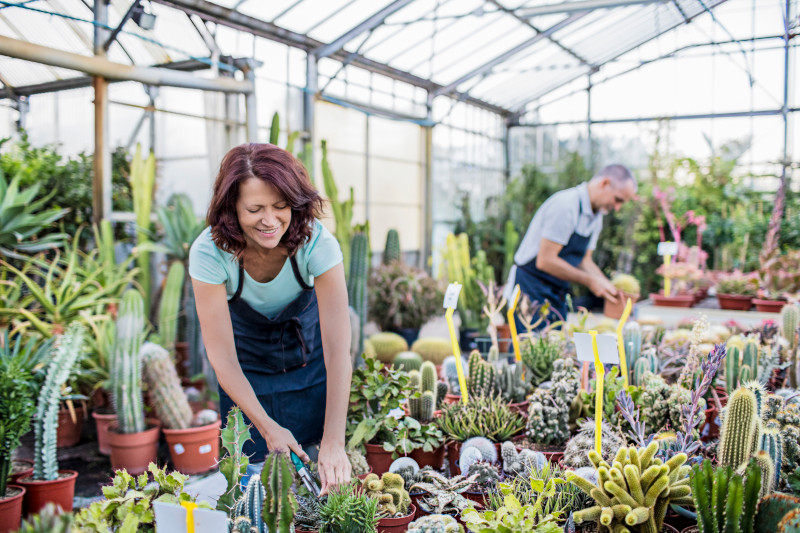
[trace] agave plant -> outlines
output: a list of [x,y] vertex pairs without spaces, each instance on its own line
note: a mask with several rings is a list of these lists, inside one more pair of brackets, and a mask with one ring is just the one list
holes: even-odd
[[191,200],[187,195],[180,193],[171,195],[167,202],[167,205],[156,209],[156,215],[163,230],[164,236],[161,242],[164,251],[167,255],[169,260],[176,259],[187,265],[191,245],[204,229],[206,225],[205,220],[196,216]]
[[477,473],[469,477],[461,475],[449,478],[435,471],[431,470],[424,473],[425,481],[414,483],[409,490],[418,489],[430,494],[418,501],[420,505],[427,513],[440,514],[455,510],[460,512],[474,504],[461,494],[474,486],[478,477]]

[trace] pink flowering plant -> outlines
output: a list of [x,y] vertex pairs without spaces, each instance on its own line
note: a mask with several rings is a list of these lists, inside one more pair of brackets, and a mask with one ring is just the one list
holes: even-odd
[[759,288],[757,292],[759,298],[775,300],[784,299],[792,299],[794,295],[800,291],[800,250],[792,250],[782,254],[776,249],[772,253],[762,259],[761,269],[759,271]]
[[746,273],[736,270],[731,273],[722,275],[719,279],[716,285],[716,290],[717,294],[749,296],[755,296],[759,286],[759,282],[758,273],[754,272]]

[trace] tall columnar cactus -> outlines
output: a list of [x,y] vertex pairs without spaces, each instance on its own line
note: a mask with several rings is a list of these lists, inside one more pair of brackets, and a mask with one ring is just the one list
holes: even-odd
[[70,325],[65,333],[57,338],[52,358],[48,366],[46,376],[39,392],[34,427],[35,440],[34,469],[33,476],[35,480],[48,481],[58,479],[58,465],[56,455],[56,448],[58,421],[58,414],[61,396],[61,388],[69,377],[72,368],[81,353],[85,332],[84,327],[75,321]]
[[778,428],[772,427],[766,427],[763,431],[759,448],[768,454],[774,466],[775,474],[772,483],[772,490],[777,489],[783,464],[783,438]]
[[625,326],[623,330],[623,342],[625,347],[627,364],[629,368],[633,368],[641,355],[642,341],[642,333],[640,324],[634,321],[630,321]]
[[153,405],[160,419],[168,429],[185,429],[190,427],[193,415],[187,396],[180,384],[180,380],[168,352],[162,347],[154,343],[145,342],[140,351],[144,369],[144,378],[153,401]]
[[142,394],[140,350],[145,336],[145,319],[144,302],[140,293],[134,289],[128,289],[123,295],[120,305],[116,322],[116,337],[111,354],[110,369],[113,399],[120,430],[124,433],[137,433],[145,430]]
[[796,304],[788,304],[783,307],[781,311],[781,336],[788,341],[786,360],[791,361],[788,369],[789,381],[789,385],[794,388],[798,388],[797,363],[800,340],[797,335],[800,335],[800,307]]
[[422,423],[429,423],[433,418],[434,412],[439,404],[437,396],[438,392],[437,383],[437,376],[435,366],[432,362],[426,361],[420,367],[418,388],[420,393],[420,397],[410,397],[408,403],[411,416]]
[[267,533],[266,525],[262,517],[262,511],[264,504],[266,493],[262,480],[257,476],[252,476],[249,480],[247,486],[239,500],[237,501],[233,510],[231,520],[235,523],[241,517],[247,518],[252,529],[258,533]]
[[348,295],[350,304],[355,310],[359,317],[360,326],[359,345],[356,353],[360,354],[363,350],[363,331],[367,315],[367,286],[368,264],[368,243],[366,234],[363,232],[356,232],[352,238],[349,276],[347,281],[348,287]]
[[610,531],[630,531],[642,533],[657,533],[661,531],[668,504],[693,504],[688,475],[691,468],[684,465],[687,459],[686,453],[679,453],[665,463],[654,457],[659,447],[655,441],[645,448],[620,448],[612,464],[605,461],[593,449],[588,456],[597,471],[598,481],[596,485],[572,472],[567,474],[568,480],[594,499],[597,505],[573,513],[575,523],[596,522],[599,530],[602,525]]
[[427,361],[422,364],[420,369],[421,377],[421,383],[420,387],[422,392],[436,392],[436,383],[438,378],[435,366],[432,362]]
[[503,279],[507,278],[512,265],[514,264],[514,256],[518,247],[519,241],[519,235],[514,226],[513,221],[507,219],[504,229],[504,254]]
[[727,404],[720,435],[720,440],[718,448],[718,459],[720,464],[737,469],[748,461],[760,444],[761,430],[761,421],[757,398],[753,391],[747,388],[739,388],[734,391]]
[[526,431],[528,438],[534,442],[547,445],[563,445],[570,437],[569,423],[569,414],[571,403],[578,393],[579,387],[579,373],[570,360],[561,358],[555,361],[551,389],[537,389],[530,401]]
[[767,452],[762,450],[760,450],[753,455],[752,459],[757,465],[762,474],[762,477],[760,485],[760,496],[766,496],[774,491],[774,481],[776,473],[775,465]]
[[185,268],[182,262],[174,260],[169,269],[161,299],[159,310],[159,327],[158,332],[160,340],[160,344],[170,352],[174,350],[177,334],[178,322],[181,300],[183,292],[185,275]]
[[384,252],[382,260],[383,264],[389,264],[394,261],[401,261],[401,252],[398,232],[394,229],[390,229],[387,234]]
[[523,379],[523,364],[519,362],[513,366],[503,361],[500,366],[497,377],[497,387],[504,400],[510,403],[519,403],[524,401],[526,396],[531,390],[532,386],[527,381]]
[[[145,160],[141,154],[141,146],[137,144],[135,153],[131,161],[130,174],[130,179],[133,196],[133,206],[136,217],[136,224],[137,244],[141,245],[149,241],[153,193],[155,181],[155,157],[152,149]],[[146,251],[140,251],[137,255],[137,262],[139,269],[139,281],[144,297],[144,308],[149,310],[150,284],[150,253]]]
[[647,373],[657,374],[659,369],[659,360],[657,354],[653,351],[650,351],[638,357],[635,363],[628,368],[633,368],[633,372],[631,382],[632,385],[641,386]]
[[484,361],[478,351],[474,350],[470,355],[468,364],[469,368],[469,374],[468,391],[471,396],[492,396],[495,394],[497,375],[496,368],[490,363]]
[[738,474],[729,466],[720,466],[714,470],[709,460],[704,460],[702,465],[695,465],[690,475],[690,484],[697,514],[698,527],[702,533],[737,533],[741,532],[752,533],[758,504],[762,473],[753,459],[749,463],[744,478]]
[[270,453],[267,458],[261,475],[261,479],[265,489],[265,495],[262,516],[269,533],[289,533],[292,527],[294,515],[297,509],[297,503],[292,490],[294,468],[287,455],[280,453]]

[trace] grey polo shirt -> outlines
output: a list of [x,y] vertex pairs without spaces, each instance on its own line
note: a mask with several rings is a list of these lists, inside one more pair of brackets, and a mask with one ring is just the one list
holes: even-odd
[[590,236],[588,250],[594,250],[602,227],[603,214],[593,212],[589,195],[586,181],[578,186],[557,192],[545,201],[536,212],[514,257],[515,265],[511,268],[504,292],[507,298],[511,297],[515,283],[517,265],[527,264],[537,256],[542,238],[565,246],[574,232],[584,236]]

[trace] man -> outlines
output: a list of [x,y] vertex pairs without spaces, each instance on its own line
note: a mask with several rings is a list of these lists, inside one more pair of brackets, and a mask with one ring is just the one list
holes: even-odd
[[[515,284],[519,284],[523,292],[532,300],[543,304],[548,300],[552,310],[565,319],[567,314],[566,296],[570,283],[578,283],[587,287],[597,296],[616,302],[617,290],[594,262],[592,257],[602,226],[603,215],[613,210],[618,210],[635,195],[637,188],[635,178],[624,165],[613,164],[605,167],[588,181],[575,187],[558,192],[546,200],[537,211],[514,257],[515,265],[511,268],[505,290],[506,295],[509,299]],[[559,318],[552,314],[547,318],[551,321]]]

